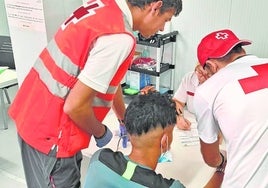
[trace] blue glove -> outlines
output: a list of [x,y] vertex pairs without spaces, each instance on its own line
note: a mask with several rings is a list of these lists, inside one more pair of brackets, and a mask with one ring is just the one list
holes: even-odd
[[105,131],[104,135],[99,138],[97,138],[94,136],[96,143],[97,147],[101,148],[102,147],[108,144],[111,140],[113,136],[112,132],[110,130],[106,125],[105,127]]
[[125,125],[120,123],[119,127],[120,131],[120,136],[122,140],[122,144],[123,148],[127,148],[127,146],[128,138],[126,129]]

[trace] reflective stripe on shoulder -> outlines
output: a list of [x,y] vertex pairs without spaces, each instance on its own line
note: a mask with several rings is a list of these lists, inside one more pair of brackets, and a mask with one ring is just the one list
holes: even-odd
[[[174,180],[175,179],[168,179],[164,178],[161,174],[156,174],[156,172],[155,171],[150,169],[144,168],[132,162],[127,160],[124,156],[122,152],[114,152],[110,149],[109,148],[105,148],[100,152],[99,157],[99,161],[119,175],[125,178],[130,181],[135,182],[146,187],[163,188],[168,188],[173,184]],[[146,179],[145,177],[146,174]]]
[[130,161],[128,161],[126,169],[122,176],[123,177],[126,179],[130,180],[132,177],[135,171],[135,169],[137,165],[137,164],[134,163]]

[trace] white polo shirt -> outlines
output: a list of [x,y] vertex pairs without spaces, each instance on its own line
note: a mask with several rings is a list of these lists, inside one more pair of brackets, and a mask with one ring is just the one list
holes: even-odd
[[[121,64],[128,56],[135,42],[132,37],[127,34],[109,34],[111,35],[100,36],[95,42],[90,51],[89,56],[84,68],[79,75],[78,78],[83,83],[97,91],[102,93],[106,93],[110,82],[118,68]],[[130,29],[132,28],[133,24],[132,16],[128,7],[125,0],[117,0],[116,2],[124,14],[127,30],[131,32]]]
[[188,111],[194,114],[193,100],[195,93],[195,91],[197,87],[199,84],[198,78],[195,72],[193,71],[186,74],[185,75],[182,80],[180,84],[173,97],[175,99],[181,102],[186,104],[186,107]]
[[267,157],[268,149],[268,135],[267,131],[268,125],[268,59],[261,59],[256,56],[248,55],[233,62],[220,70],[196,89],[194,100],[194,105],[198,123],[198,129],[199,135],[203,142],[208,143],[214,143],[217,139],[218,131],[221,130],[226,144],[227,156],[227,165],[225,170],[225,174],[222,187],[250,187],[267,188],[268,182],[268,161]]

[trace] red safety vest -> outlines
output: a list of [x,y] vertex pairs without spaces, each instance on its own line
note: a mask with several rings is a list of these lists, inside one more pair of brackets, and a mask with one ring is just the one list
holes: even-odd
[[[77,81],[77,77],[85,65],[89,54],[90,48],[97,37],[105,34],[122,33],[130,34],[135,41],[135,37],[126,30],[121,10],[113,0],[106,0],[96,1],[94,0],[76,10],[70,18],[63,24],[54,37],[40,55],[37,61],[31,69],[20,88],[9,110],[9,114],[15,121],[19,135],[23,138],[24,141],[41,152],[48,154],[52,147],[56,145],[58,149],[57,157],[68,157],[72,156],[82,149],[87,148],[90,141],[91,135],[81,130],[63,111],[63,106],[66,98],[70,90]],[[133,59],[135,44],[130,54],[115,73],[110,83],[107,93],[98,93],[94,99],[93,103],[93,107],[96,118],[101,122],[110,110],[116,90],[129,67]],[[108,21],[107,17],[113,17]]]

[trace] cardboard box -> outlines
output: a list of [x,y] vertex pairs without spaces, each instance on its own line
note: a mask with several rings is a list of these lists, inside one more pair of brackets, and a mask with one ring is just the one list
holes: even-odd
[[150,75],[145,74],[143,73],[132,71],[128,71],[126,77],[126,86],[127,84],[130,88],[139,90],[150,84]]

